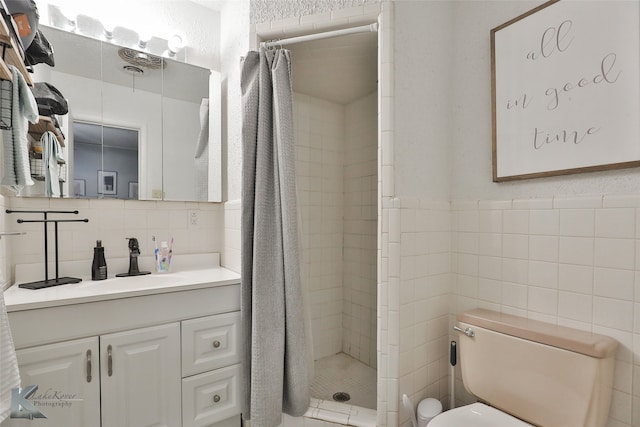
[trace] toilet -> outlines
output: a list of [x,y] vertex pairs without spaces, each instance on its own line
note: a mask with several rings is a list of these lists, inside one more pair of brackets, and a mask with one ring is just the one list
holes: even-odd
[[617,341],[606,336],[484,309],[475,309],[459,315],[456,329],[459,333],[459,359],[464,387],[481,401],[447,411],[437,416],[429,423],[427,427],[518,427],[533,426],[556,427],[604,427],[607,421],[612,392]]

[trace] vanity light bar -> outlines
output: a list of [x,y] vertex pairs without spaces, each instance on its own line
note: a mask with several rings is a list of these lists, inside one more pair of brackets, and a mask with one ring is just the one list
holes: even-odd
[[[106,23],[98,19],[82,13],[83,16],[89,17],[100,23],[103,26],[102,35],[106,41],[115,42],[114,37],[114,30],[116,26],[129,30],[138,34],[137,48],[144,50],[147,49],[150,41],[154,36],[147,30],[137,31],[118,25],[112,22]],[[174,57],[176,54],[187,46],[185,36],[180,33],[174,33],[167,41],[159,37],[154,37],[167,43],[167,48],[164,52],[165,55]],[[66,21],[66,28],[60,29],[81,34],[83,33],[78,25],[78,17],[80,14],[75,11],[67,10],[60,6],[55,5],[59,12]],[[49,25],[60,28],[55,23],[53,17],[49,14]],[[91,37],[91,34],[83,34]]]

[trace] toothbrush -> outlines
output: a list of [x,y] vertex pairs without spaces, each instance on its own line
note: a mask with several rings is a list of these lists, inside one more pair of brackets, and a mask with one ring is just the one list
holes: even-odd
[[172,250],[174,242],[174,238],[172,236],[171,238],[169,249],[168,262],[169,266],[170,265],[172,256]]
[[155,235],[152,236],[152,240],[154,243],[154,254],[156,262],[157,262],[158,258],[159,249],[158,248],[156,239]]

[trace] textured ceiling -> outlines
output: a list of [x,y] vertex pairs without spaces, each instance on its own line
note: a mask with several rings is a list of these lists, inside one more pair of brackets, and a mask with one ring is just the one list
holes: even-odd
[[294,91],[345,105],[376,90],[377,86],[377,33],[362,33],[312,41],[286,46],[292,53],[292,75]]

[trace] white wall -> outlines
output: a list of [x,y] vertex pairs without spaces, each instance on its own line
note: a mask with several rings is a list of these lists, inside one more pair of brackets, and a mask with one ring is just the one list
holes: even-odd
[[451,98],[456,100],[453,113],[453,160],[452,199],[501,199],[601,194],[626,194],[640,192],[640,179],[637,169],[624,169],[607,172],[597,172],[505,183],[493,183],[491,179],[491,119],[490,52],[489,33],[491,29],[539,5],[542,1],[485,1],[454,1],[455,11],[454,44],[451,55],[453,59],[452,75],[454,82]]
[[449,200],[451,178],[452,106],[467,102],[452,95],[452,89],[459,82],[451,78],[453,51],[452,34],[457,26],[453,13],[454,2],[426,1],[394,1],[395,17],[394,45],[395,99],[394,127],[395,137],[395,195],[405,197],[418,197],[424,199]]

